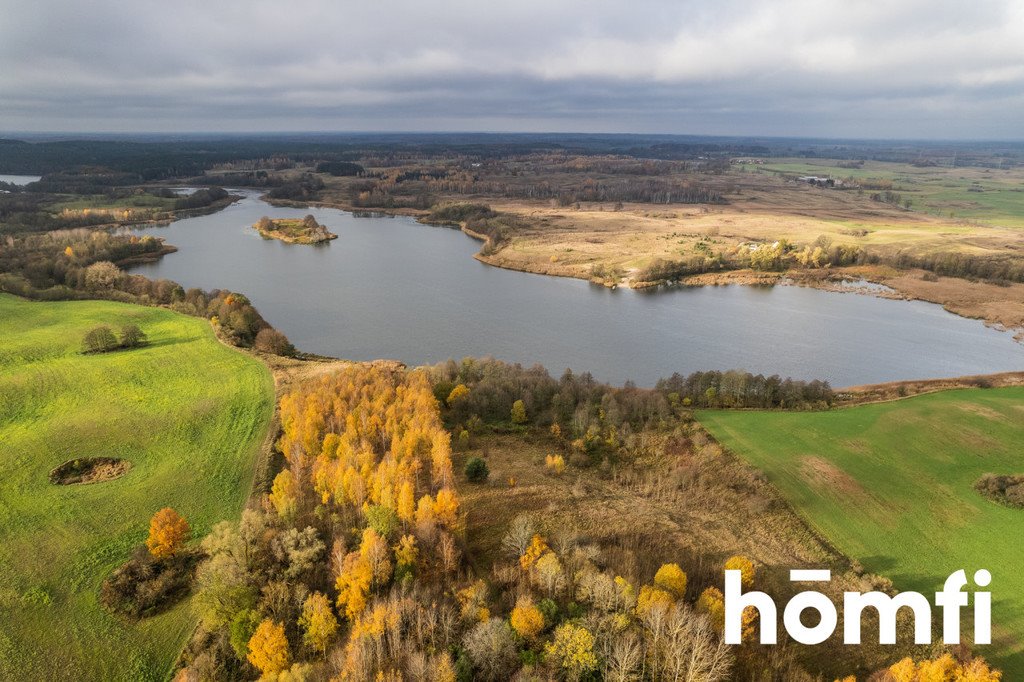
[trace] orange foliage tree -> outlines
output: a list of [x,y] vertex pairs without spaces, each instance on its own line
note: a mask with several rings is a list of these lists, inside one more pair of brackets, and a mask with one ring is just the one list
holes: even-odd
[[889,668],[882,679],[888,682],[1001,682],[1002,672],[990,668],[983,658],[975,658],[965,662],[958,661],[948,652],[936,658],[917,662],[908,657],[903,659]]
[[257,627],[248,644],[248,660],[266,676],[275,675],[290,668],[290,655],[288,643],[284,630],[284,625],[265,618]]
[[669,563],[661,566],[657,572],[654,579],[655,585],[672,593],[677,600],[685,596],[687,584],[687,575],[677,563]]
[[741,572],[741,583],[744,588],[748,588],[752,587],[756,576],[756,570],[753,562],[749,559],[741,555],[731,556],[726,562],[724,566],[725,570],[737,570]]
[[171,507],[160,509],[152,518],[150,524],[149,535],[146,541],[146,545],[153,557],[159,559],[164,559],[174,556],[188,538],[190,533],[190,527],[187,521]]
[[530,597],[520,597],[510,615],[510,624],[517,634],[528,640],[532,640],[540,633],[544,626],[544,618],[542,613]]

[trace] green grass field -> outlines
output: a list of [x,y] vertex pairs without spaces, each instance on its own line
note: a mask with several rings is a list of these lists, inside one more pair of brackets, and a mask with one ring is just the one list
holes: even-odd
[[827,175],[840,178],[891,180],[895,191],[912,200],[914,210],[945,218],[974,221],[1008,227],[1024,227],[1024,174],[1018,168],[1000,169],[987,169],[971,167],[916,167],[910,164],[868,161],[860,168],[841,168],[837,161],[825,159],[790,159],[776,161],[760,166],[746,166],[752,170],[761,169],[789,174]]
[[[163,680],[194,624],[194,615],[188,602],[136,624],[108,615],[97,602],[100,583],[146,536],[150,516],[163,506],[173,506],[189,519],[197,538],[219,520],[238,517],[250,489],[256,451],[264,437],[273,409],[273,379],[262,364],[217,342],[206,320],[182,316],[166,310],[104,302],[35,303],[0,294],[0,531],[0,605],[4,626],[0,631],[0,679]],[[48,471],[66,460],[84,456],[111,456],[129,459],[134,466],[122,479],[88,485],[58,486],[48,483]],[[104,322],[115,328],[130,322],[141,326],[151,343],[142,349],[89,356],[79,354],[80,339],[89,328]]]
[[[1024,388],[949,391],[887,403],[816,413],[737,411],[703,411],[698,419],[724,445],[764,471],[806,521],[849,556],[860,561],[867,570],[890,577],[899,589],[918,590],[931,598],[947,575],[963,567],[971,577],[976,569],[987,568],[993,573],[994,645],[979,650],[1006,671],[1008,681],[1024,678],[1024,511],[1007,508],[985,499],[972,489],[973,484],[983,473],[1024,473]],[[934,610],[935,623],[941,622],[940,611]]]

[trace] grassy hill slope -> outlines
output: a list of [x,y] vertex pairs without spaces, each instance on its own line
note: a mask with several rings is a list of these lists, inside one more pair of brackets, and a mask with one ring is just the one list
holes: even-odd
[[[0,479],[0,608],[5,625],[0,635],[0,678],[137,680],[163,678],[194,623],[194,617],[187,602],[136,625],[111,616],[97,603],[100,583],[145,537],[150,516],[163,506],[173,506],[191,521],[195,538],[206,533],[214,522],[238,516],[251,486],[255,451],[264,437],[274,407],[271,374],[257,361],[220,344],[205,321],[158,309],[103,302],[34,303],[0,294],[0,462],[5,474]],[[68,459],[108,455],[130,460],[134,467],[120,479],[88,485],[58,486],[48,483],[47,472]],[[105,323],[116,329],[125,323],[139,324],[151,342],[142,349],[87,356],[79,354],[80,339],[91,327]]]

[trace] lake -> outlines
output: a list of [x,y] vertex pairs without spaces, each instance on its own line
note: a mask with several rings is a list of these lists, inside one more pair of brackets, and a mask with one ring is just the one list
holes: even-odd
[[41,179],[41,176],[15,175],[10,175],[0,174],[0,183],[8,183],[20,186],[23,186]]
[[[219,212],[137,232],[163,237],[180,250],[156,263],[133,267],[132,272],[177,281],[185,287],[228,289],[246,294],[265,317],[303,351],[359,360],[393,358],[414,366],[467,356],[491,356],[526,365],[543,364],[556,376],[568,367],[617,384],[630,379],[645,387],[674,372],[732,368],[804,379],[825,378],[835,386],[1024,369],[1024,347],[1009,334],[952,314],[933,304],[883,299],[856,293],[835,293],[794,286],[677,288],[650,292],[605,288],[580,280],[521,273],[485,265],[471,258],[481,245],[456,229],[424,226],[407,217],[360,217],[340,210],[275,208],[260,200],[256,191],[232,190],[246,198]],[[251,226],[264,214],[274,218],[299,217],[311,213],[340,238],[320,246],[292,245],[262,238]]]

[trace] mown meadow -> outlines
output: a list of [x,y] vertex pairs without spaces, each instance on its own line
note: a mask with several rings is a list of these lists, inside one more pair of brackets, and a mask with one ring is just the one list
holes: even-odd
[[[218,342],[207,321],[160,309],[105,302],[35,303],[0,294],[0,463],[5,471],[0,481],[0,609],[5,625],[0,634],[0,678],[142,680],[164,678],[196,621],[188,601],[138,623],[108,614],[97,600],[101,581],[145,539],[150,517],[162,507],[172,506],[190,521],[194,538],[201,538],[215,522],[238,516],[251,487],[257,449],[265,437],[273,407],[273,382],[263,364]],[[61,486],[50,484],[47,473],[64,461],[83,457],[116,457],[130,461],[133,467],[122,477],[101,483]],[[137,324],[150,339],[144,348],[85,356],[79,351],[83,334],[100,323],[117,329],[126,324]]]
[[[866,570],[891,578],[897,588],[933,595],[950,573],[962,568],[970,575],[985,567],[992,572],[994,644],[978,650],[1006,672],[1006,680],[1024,677],[1024,574],[1021,535],[1024,512],[986,499],[973,486],[984,473],[1024,474],[1024,387],[948,391],[890,402],[824,412],[702,411],[699,420],[724,445],[764,471],[806,521],[845,554],[861,562]],[[938,610],[932,616],[940,623]]]

